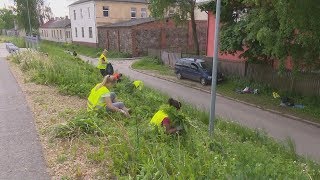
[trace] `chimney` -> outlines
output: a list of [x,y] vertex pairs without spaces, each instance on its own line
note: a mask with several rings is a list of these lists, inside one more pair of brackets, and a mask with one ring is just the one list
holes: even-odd
[[68,20],[68,16],[65,16],[65,19]]

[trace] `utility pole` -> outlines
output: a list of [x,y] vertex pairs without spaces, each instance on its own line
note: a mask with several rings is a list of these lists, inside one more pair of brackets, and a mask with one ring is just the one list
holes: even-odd
[[211,102],[209,128],[209,133],[210,137],[213,137],[214,131],[215,110],[216,100],[216,91],[217,73],[218,60],[219,42],[219,32],[220,18],[221,0],[216,0],[216,15],[215,28],[214,47],[213,65],[212,70],[212,78],[211,97]]
[[31,22],[30,17],[29,6],[28,1],[30,0],[27,0],[27,7],[28,17],[29,23],[29,27],[30,33],[29,31],[31,37],[32,33]]

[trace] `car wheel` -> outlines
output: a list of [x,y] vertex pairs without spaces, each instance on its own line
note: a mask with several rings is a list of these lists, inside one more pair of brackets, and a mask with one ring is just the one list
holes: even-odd
[[178,79],[182,79],[183,78],[181,74],[179,73],[177,73],[177,77]]
[[205,78],[201,78],[200,81],[200,82],[203,86],[207,85],[207,82]]

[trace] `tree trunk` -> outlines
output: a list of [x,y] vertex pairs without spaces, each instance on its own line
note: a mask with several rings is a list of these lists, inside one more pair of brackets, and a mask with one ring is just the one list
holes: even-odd
[[200,55],[199,46],[198,38],[197,33],[196,23],[195,20],[195,16],[194,12],[195,8],[195,3],[196,2],[192,1],[191,10],[191,21],[192,27],[193,37],[194,45],[196,53],[196,55]]

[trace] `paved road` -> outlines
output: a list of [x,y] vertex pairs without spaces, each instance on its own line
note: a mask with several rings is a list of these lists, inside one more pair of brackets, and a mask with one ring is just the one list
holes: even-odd
[[27,105],[24,95],[12,74],[4,57],[7,57],[7,52],[3,44],[0,44],[0,179],[35,179],[40,180],[45,179],[49,179],[49,175],[46,171],[46,165],[43,156],[41,147],[35,127],[32,115]]
[[[320,128],[298,121],[288,118],[279,115],[237,102],[218,96],[217,95],[216,108],[216,113],[225,119],[234,121],[245,126],[255,129],[257,128],[263,130],[269,134],[269,136],[273,137],[279,140],[285,140],[290,137],[295,142],[297,153],[311,158],[320,162]],[[179,98],[196,106],[199,108],[206,108],[209,112],[211,95],[201,91],[164,80],[150,76],[134,71],[129,68],[132,61],[113,61],[114,69],[124,74],[129,76],[133,79],[138,79],[144,81],[145,84],[172,96],[172,97]],[[94,64],[97,64],[96,60],[83,57],[81,57],[90,61]]]

